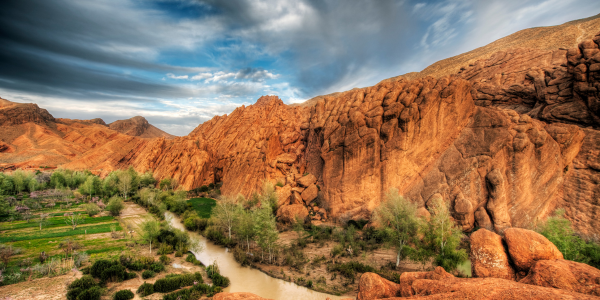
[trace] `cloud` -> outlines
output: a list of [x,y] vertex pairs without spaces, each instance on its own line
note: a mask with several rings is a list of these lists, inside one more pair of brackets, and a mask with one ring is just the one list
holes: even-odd
[[174,79],[188,79],[188,75],[183,75],[177,76],[172,73],[168,73],[165,75],[169,78]]

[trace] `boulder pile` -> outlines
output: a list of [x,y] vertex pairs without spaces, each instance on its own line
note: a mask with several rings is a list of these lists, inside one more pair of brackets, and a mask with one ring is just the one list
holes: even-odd
[[387,299],[396,299],[400,297],[411,297],[411,299],[595,299],[600,295],[600,270],[585,264],[564,260],[561,253],[554,244],[541,235],[533,231],[519,228],[509,228],[504,231],[504,237],[485,229],[480,229],[471,235],[471,258],[473,278],[456,278],[440,267],[430,272],[406,272],[401,275],[399,284],[388,281],[373,273],[365,273],[360,277],[358,300]]
[[[292,166],[286,166],[287,175],[285,178],[285,185],[280,181],[277,183],[284,186],[276,186],[276,191],[278,199],[278,204],[279,208],[277,212],[277,216],[278,220],[284,223],[290,224],[298,220],[305,220],[308,216],[315,223],[319,223],[327,220],[327,212],[325,208],[318,206],[317,200],[320,189],[317,183],[317,179],[314,175],[306,173],[302,175],[298,173],[296,169]],[[295,156],[292,160],[288,158],[289,154],[284,154],[277,157],[278,165],[283,164],[292,164],[295,160]]]

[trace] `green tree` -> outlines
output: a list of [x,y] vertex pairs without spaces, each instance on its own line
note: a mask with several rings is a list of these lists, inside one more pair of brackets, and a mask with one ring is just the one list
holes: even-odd
[[222,196],[213,209],[211,219],[212,223],[217,227],[227,232],[228,234],[228,238],[231,239],[232,235],[232,230],[236,223],[239,213],[240,207],[233,198],[229,197]]
[[141,227],[142,231],[142,232],[141,236],[143,240],[149,242],[150,246],[150,255],[152,252],[152,241],[157,238],[160,232],[160,226],[159,222],[153,219],[149,219],[142,223]]
[[278,234],[275,217],[272,213],[271,208],[263,203],[262,207],[255,210],[253,214],[254,218],[254,230],[256,234],[256,241],[262,251],[264,260],[264,253],[266,249],[269,255],[269,262],[272,262],[273,257],[273,253],[275,249],[278,238]]
[[98,205],[97,205],[94,203],[88,203],[86,204],[81,206],[86,212],[90,217],[92,217],[98,214],[101,210]]
[[159,184],[159,188],[162,190],[169,190],[172,188],[173,184],[173,180],[170,178],[165,178],[161,180]]
[[275,185],[269,181],[265,180],[263,183],[262,193],[260,199],[261,205],[264,205],[270,208],[273,215],[277,215],[276,214],[278,207],[278,200],[277,195],[275,189]]
[[72,213],[65,213],[63,218],[64,218],[65,223],[70,226],[72,226],[72,229],[75,230],[78,225],[85,222],[83,221],[85,220],[81,213],[76,213],[70,212]]
[[67,181],[63,172],[63,170],[57,170],[52,173],[52,174],[50,178],[50,185],[55,188],[59,188],[68,186],[67,185]]
[[252,212],[244,209],[238,209],[238,214],[237,221],[234,226],[234,231],[239,240],[244,241],[247,245],[248,252],[250,249],[250,241],[255,237],[256,233],[254,226],[254,220],[252,214]]
[[156,179],[154,177],[152,172],[151,171],[147,171],[141,176],[140,177],[140,186],[143,187],[154,187],[156,183]]
[[425,238],[425,245],[429,247],[434,255],[434,263],[442,267],[447,270],[452,270],[456,269],[458,265],[468,259],[468,255],[465,249],[458,249],[463,235],[462,230],[457,227],[451,217],[447,204],[442,199],[436,199],[432,204],[430,208],[431,217],[424,230]]
[[121,212],[124,208],[123,200],[119,197],[115,196],[109,200],[108,206],[107,204],[107,209],[113,217],[114,216],[119,216]]
[[386,201],[377,208],[374,213],[374,219],[387,231],[390,238],[390,242],[396,250],[396,267],[398,267],[401,260],[403,260],[411,250],[409,244],[414,241],[419,229],[420,221],[416,214],[417,210],[417,206],[410,201],[399,194],[397,189],[391,189],[386,195]]
[[126,172],[120,172],[118,175],[118,181],[117,185],[119,190],[123,196],[126,202],[128,196],[131,191],[132,190],[134,181],[130,172],[124,171]]

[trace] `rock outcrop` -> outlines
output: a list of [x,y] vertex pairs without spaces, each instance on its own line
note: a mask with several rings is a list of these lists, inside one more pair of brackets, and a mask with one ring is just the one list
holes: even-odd
[[[425,272],[405,272],[400,275],[399,281],[400,295],[403,297],[410,297],[416,294],[412,287],[413,283],[417,280],[425,279],[428,280],[442,280],[452,278],[454,278],[454,276],[448,273],[441,267],[436,267],[433,271]],[[359,287],[360,290],[360,284]]]
[[393,282],[387,280],[376,274],[372,273],[365,273],[360,277],[359,284],[359,291],[357,297],[358,300],[365,300],[376,299],[389,298],[393,297],[400,296],[400,285]]
[[510,259],[504,247],[501,236],[495,233],[482,228],[471,234],[470,241],[470,253],[472,273],[472,277],[487,278],[499,278],[511,280],[515,280],[515,272],[510,263]]
[[527,284],[548,287],[591,295],[600,296],[600,270],[592,267],[586,264],[560,259],[554,260],[543,260],[537,261],[529,271],[528,275],[518,282]]
[[563,255],[553,243],[538,233],[533,231],[519,228],[509,228],[504,233],[504,239],[506,242],[510,256],[517,270],[525,272],[528,272],[533,265],[538,261],[543,260],[563,259]]

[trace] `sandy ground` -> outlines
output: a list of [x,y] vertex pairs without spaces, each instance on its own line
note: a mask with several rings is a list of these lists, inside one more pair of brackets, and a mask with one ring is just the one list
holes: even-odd
[[0,287],[0,299],[4,300],[6,298],[12,300],[43,300],[66,299],[67,286],[74,280],[82,276],[81,272],[70,272],[65,275],[58,276],[50,278],[41,278],[23,282],[16,284]]

